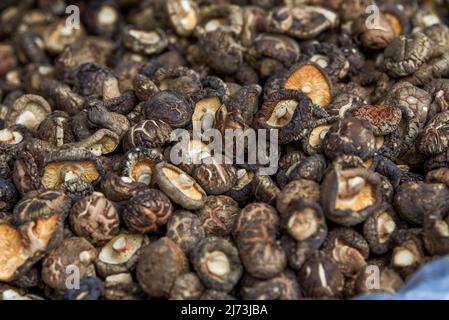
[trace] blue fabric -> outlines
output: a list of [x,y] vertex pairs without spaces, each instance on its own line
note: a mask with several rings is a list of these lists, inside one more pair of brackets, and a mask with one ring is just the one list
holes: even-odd
[[416,272],[397,293],[391,294],[387,293],[371,294],[366,294],[360,295],[354,298],[356,300],[449,300],[449,256],[444,257],[428,263]]

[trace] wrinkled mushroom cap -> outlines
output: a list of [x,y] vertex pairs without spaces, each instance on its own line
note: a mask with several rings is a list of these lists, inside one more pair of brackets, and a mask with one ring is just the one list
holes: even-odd
[[284,85],[285,89],[299,90],[305,94],[311,99],[313,103],[325,109],[329,104],[331,100],[331,83],[328,77],[322,69],[317,65],[308,63],[301,66],[293,67],[293,72],[288,77]]
[[198,184],[195,180],[180,169],[168,163],[160,163],[156,165],[156,179],[159,186],[172,200],[185,208],[189,210],[195,210],[200,208],[204,205],[206,198],[206,193]]

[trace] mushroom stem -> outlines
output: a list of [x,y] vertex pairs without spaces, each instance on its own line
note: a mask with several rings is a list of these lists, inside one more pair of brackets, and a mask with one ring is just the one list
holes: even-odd
[[4,130],[0,130],[0,141],[6,143],[10,143],[14,140],[14,136],[12,132],[8,129],[2,129]]
[[120,252],[120,253],[125,251],[129,248],[129,244],[126,238],[124,237],[120,237],[114,241],[112,245],[112,247],[116,252]]
[[287,109],[285,105],[281,105],[276,111],[275,116],[276,114],[276,118],[280,119],[280,118],[284,117],[287,112]]
[[214,121],[214,114],[209,111],[203,114],[201,118],[201,125],[203,130],[206,130],[211,129]]
[[306,94],[311,93],[313,88],[311,83],[308,82],[306,83],[302,86],[301,91]]
[[229,273],[231,268],[230,265],[228,257],[223,252],[219,251],[212,251],[207,257],[206,266],[207,264],[208,271],[214,275],[222,277],[228,274]]

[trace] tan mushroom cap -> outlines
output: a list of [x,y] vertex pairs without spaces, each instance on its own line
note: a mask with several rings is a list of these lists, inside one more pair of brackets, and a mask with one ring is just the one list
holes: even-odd
[[215,113],[219,110],[221,106],[221,102],[219,98],[215,96],[211,97],[207,97],[198,101],[195,106],[194,112],[192,116],[192,123],[201,123],[201,128],[204,130],[212,128],[213,124],[215,120]]
[[23,246],[20,233],[14,228],[8,225],[4,224],[0,224],[0,281],[8,281],[12,279],[15,273],[27,260],[28,256]]
[[332,126],[329,124],[323,124],[313,128],[310,134],[308,143],[313,147],[320,146],[326,134],[330,128]]
[[39,124],[51,113],[51,108],[48,102],[42,97],[37,95],[31,94],[23,95],[16,100],[13,105],[7,116],[7,125],[10,126],[16,124],[21,124],[31,130],[37,130]]
[[101,250],[99,256],[99,260],[105,263],[115,265],[125,263],[130,260],[133,255],[139,250],[142,245],[143,240],[143,236],[139,234],[120,234],[107,243]]
[[171,181],[171,183],[185,195],[190,198],[197,200],[199,200],[204,196],[201,192],[193,179],[189,176],[183,172],[180,172],[180,170],[176,170],[173,168],[167,167],[163,167],[162,172],[165,176],[165,177]]
[[311,64],[305,64],[291,74],[284,85],[285,89],[300,90],[311,99],[313,103],[325,109],[329,104],[331,100],[331,85],[329,80],[325,73],[317,65]]
[[[44,251],[48,246],[53,237],[58,226],[58,215],[55,214],[47,218],[42,218],[38,219],[34,222],[30,222],[23,226],[21,233],[16,229],[6,224],[0,224],[0,281],[9,281],[13,279],[18,269],[37,254]],[[26,237],[26,241],[24,241],[24,236]]]
[[99,178],[100,174],[97,168],[95,161],[91,160],[82,160],[80,161],[70,160],[68,161],[57,161],[49,163],[45,168],[42,178],[42,183],[46,189],[50,189],[55,188],[59,186],[67,180],[78,177],[82,178],[87,181],[90,182],[97,180]]
[[298,102],[295,100],[280,100],[276,105],[273,110],[269,118],[266,122],[269,126],[274,127],[282,127],[288,124],[291,120],[298,105]]
[[75,42],[79,39],[84,35],[84,31],[83,27],[79,28],[72,28],[68,26],[65,19],[61,19],[45,30],[43,39],[44,37],[45,46],[50,52],[57,53],[62,52],[66,46]]
[[154,162],[148,159],[142,159],[135,162],[130,171],[130,175],[131,177],[134,181],[143,183],[147,185],[150,185],[155,166]]
[[358,176],[345,177],[339,174],[338,177],[338,188],[337,195],[335,203],[335,209],[342,210],[349,209],[353,211],[359,211],[364,209],[372,205],[376,202],[376,193],[374,187],[369,183],[362,177]]

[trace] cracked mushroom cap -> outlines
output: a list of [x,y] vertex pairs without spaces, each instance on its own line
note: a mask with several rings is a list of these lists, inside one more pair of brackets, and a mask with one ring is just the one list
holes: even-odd
[[345,118],[334,123],[325,136],[323,143],[323,150],[327,157],[333,159],[340,155],[354,155],[359,157],[363,160],[371,158],[376,150],[376,143],[372,127],[367,120],[355,118]]
[[95,268],[93,263],[97,255],[97,251],[88,241],[83,238],[75,237],[66,239],[44,259],[42,267],[42,279],[47,285],[54,289],[63,291],[67,289],[68,274],[67,273],[68,268],[73,267],[73,268],[77,267],[77,274],[82,278],[86,276],[95,276]]
[[96,156],[87,150],[81,149],[62,149],[57,151],[52,152],[45,157],[43,166],[41,170],[41,177],[42,183],[45,188],[56,188],[63,184],[63,183],[73,179],[82,179],[93,184],[97,183],[104,174],[105,172],[103,166]]
[[105,246],[100,249],[99,254],[95,262],[96,268],[100,276],[105,277],[114,274],[132,271],[135,266],[141,252],[142,247],[147,241],[142,234],[121,233],[109,241]]
[[156,169],[156,164],[163,161],[163,156],[158,149],[137,148],[127,152],[123,158],[121,165],[121,174],[122,176],[131,178],[134,181],[142,183],[148,185],[154,185],[154,177]]
[[37,95],[31,94],[26,94],[16,99],[13,105],[9,111],[7,115],[6,122],[7,126],[11,126],[15,124],[19,124],[23,125],[32,131],[36,131],[39,125],[51,112],[51,108],[48,102],[42,97]]
[[234,184],[236,179],[236,171],[235,167],[231,164],[222,163],[215,161],[213,157],[203,159],[204,162],[196,167],[192,172],[192,176],[197,182],[207,193],[211,195],[215,195],[222,194],[230,190]]
[[102,193],[94,192],[93,194],[82,199],[73,205],[70,214],[70,224],[76,235],[83,237],[96,246],[101,245],[112,239],[115,235],[119,233],[120,218],[114,206]]
[[207,235],[226,236],[232,232],[238,215],[240,211],[238,203],[229,196],[220,195],[218,196],[209,196],[206,200],[204,207],[200,209],[197,213]]
[[74,148],[82,148],[86,149],[95,155],[99,156],[113,152],[116,149],[120,142],[120,138],[117,134],[110,130],[106,129],[99,129],[93,133],[93,134],[82,140],[74,143],[68,144],[67,147]]
[[158,185],[171,200],[188,210],[194,210],[202,208],[207,198],[206,193],[197,182],[183,171],[175,166],[162,162],[156,165],[156,180]]
[[59,216],[60,221],[64,221],[72,205],[72,201],[64,192],[57,190],[36,190],[28,193],[18,202],[13,211],[15,221],[22,223],[35,220],[42,217],[47,218],[55,214]]
[[111,173],[104,178],[101,183],[101,190],[104,195],[111,201],[120,202],[128,200],[139,190],[143,188],[144,184],[136,182],[131,177],[121,176]]
[[142,120],[136,124],[131,127],[126,133],[123,138],[122,145],[126,151],[139,147],[146,148],[159,148],[164,146],[170,139],[172,128],[165,122],[161,120]]
[[276,200],[276,207],[278,211],[282,214],[288,212],[288,207],[290,203],[296,200],[303,199],[309,200],[313,202],[319,202],[320,196],[320,185],[316,182],[312,180],[304,179],[299,179],[291,181],[286,185],[282,189],[278,196]]
[[333,170],[326,174],[321,187],[321,203],[327,218],[340,225],[347,226],[352,226],[361,223],[377,209],[381,203],[382,199],[382,184],[378,175],[372,171],[362,168],[354,168],[356,169],[337,170]]
[[332,88],[330,79],[324,71],[316,63],[307,63],[302,65],[296,65],[291,68],[283,86],[286,89],[297,90],[307,95],[314,104],[325,109],[331,101],[332,95]]
[[145,189],[137,192],[128,202],[123,213],[123,218],[128,228],[134,232],[140,233],[142,234],[156,231],[167,223],[173,212],[173,207],[169,198],[162,192],[156,189]]
[[174,242],[181,248],[185,254],[189,256],[192,250],[196,248],[198,243],[205,238],[206,234],[205,229],[201,222],[200,218],[195,214],[188,211],[182,210],[175,212],[168,222],[167,227],[166,237],[170,238]]

